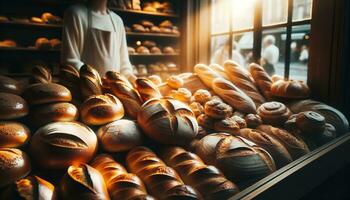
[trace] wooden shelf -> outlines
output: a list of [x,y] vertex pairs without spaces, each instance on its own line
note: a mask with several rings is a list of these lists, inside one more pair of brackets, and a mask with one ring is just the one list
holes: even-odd
[[0,25],[3,26],[15,26],[13,27],[20,26],[30,27],[47,28],[52,28],[61,29],[62,27],[62,25],[58,24],[45,24],[29,22],[21,22],[9,21],[7,22],[0,22]]
[[123,13],[136,14],[152,16],[162,17],[179,18],[179,15],[175,14],[164,13],[156,12],[150,12],[138,10],[132,10],[116,8],[110,8],[111,10],[116,12],[119,13]]
[[169,57],[176,56],[180,56],[180,54],[176,54],[178,53],[174,54],[129,54],[130,57]]
[[166,37],[173,38],[179,38],[180,36],[181,35],[171,34],[155,33],[142,33],[130,32],[126,32],[127,37],[128,36],[147,37],[163,37],[168,38]]
[[39,52],[37,53],[42,52],[40,53],[47,52],[53,52],[58,53],[61,51],[58,49],[42,50],[40,50],[35,48],[21,47],[0,47],[0,51],[4,51],[21,52]]

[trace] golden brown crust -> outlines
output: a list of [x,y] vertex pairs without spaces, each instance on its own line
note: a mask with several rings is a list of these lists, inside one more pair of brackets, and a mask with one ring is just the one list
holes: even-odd
[[252,76],[259,89],[266,99],[271,99],[271,88],[272,82],[271,78],[264,69],[259,65],[255,63],[251,63],[249,66],[250,73]]
[[38,38],[35,43],[35,47],[40,50],[47,50],[51,49],[51,45],[49,40],[47,38],[43,37],[39,38]]
[[227,79],[225,80],[229,80],[229,78],[224,68],[224,67],[221,66],[221,65],[214,63],[212,64],[210,64],[209,67],[210,68],[221,76],[221,77]]
[[48,103],[63,102],[70,102],[72,99],[71,92],[65,87],[61,85],[54,83],[39,83],[30,86],[23,91],[23,96],[30,105],[35,105]]
[[25,100],[21,97],[14,94],[6,93],[0,93],[0,120],[8,120],[20,118],[27,115],[28,113],[28,106]]
[[80,88],[79,83],[80,78],[79,71],[74,67],[70,65],[64,65],[60,67],[60,83],[68,88],[73,88],[75,89],[74,92]]
[[49,69],[43,66],[35,66],[32,70],[31,77],[29,81],[30,84],[41,83],[47,83],[52,82],[52,77],[51,73]]
[[210,92],[208,90],[202,89],[200,89],[196,91],[193,95],[195,101],[200,103],[204,105],[206,102],[212,100],[212,96]]
[[232,107],[225,103],[218,101],[214,100],[213,100],[206,102],[204,107],[205,111],[205,114],[215,119],[222,119],[227,118],[231,116],[233,111]]
[[198,130],[198,125],[194,115],[190,108],[182,102],[173,99],[165,98],[160,99],[153,99],[148,101],[144,103],[138,116],[137,120],[140,126],[146,134],[151,138],[161,143],[166,144],[174,144],[183,145],[187,144],[194,139],[197,134]]
[[104,94],[106,95],[98,95],[92,96],[85,101],[84,102],[81,106],[80,108],[81,114],[81,118],[83,122],[89,125],[102,125],[120,119],[124,116],[124,109],[123,105],[118,98],[117,99],[114,95],[108,94]]
[[260,116],[256,114],[250,114],[246,115],[244,119],[246,123],[248,128],[255,128],[263,123],[263,122]]
[[167,80],[167,83],[171,88],[176,89],[180,88],[182,87],[184,83],[182,79],[180,77],[173,75],[174,76],[170,76]]
[[91,66],[86,64],[81,67],[79,72],[80,76],[80,83],[81,93],[84,100],[88,98],[93,95],[101,95],[102,93],[102,82],[99,73]]
[[239,125],[240,129],[246,128],[247,127],[247,123],[246,123],[245,119],[244,119],[238,115],[235,115],[231,117],[231,120],[235,121],[238,125]]
[[188,89],[184,88],[179,88],[179,89],[170,93],[170,97],[171,97],[175,99],[185,103],[189,103],[191,99],[192,95],[192,94]]
[[139,78],[135,81],[136,85],[136,88],[138,91],[143,101],[145,102],[153,98],[161,98],[162,96],[158,89],[150,80],[143,78]]
[[200,103],[196,102],[192,102],[189,106],[193,113],[194,113],[195,117],[197,117],[202,114],[204,113],[204,108]]
[[227,60],[224,64],[224,70],[225,68],[227,74],[230,79],[229,80],[239,88],[251,98],[257,106],[258,106],[265,102],[265,98],[261,95],[259,91],[255,85],[254,81],[251,76],[249,72],[244,68],[238,64],[231,60]]
[[238,123],[232,118],[228,118],[217,121],[216,121],[214,125],[214,130],[217,132],[230,133],[228,134],[234,135],[239,131],[240,127]]
[[271,87],[271,93],[273,96],[285,98],[290,99],[305,99],[309,97],[310,95],[310,91],[308,87],[305,83],[301,81],[289,80],[279,80],[275,82],[274,82]]
[[9,93],[18,95],[21,94],[23,89],[19,82],[11,78],[4,76],[0,75],[0,92],[3,93]]
[[244,113],[251,113],[255,114],[256,112],[256,107],[252,99],[232,83],[224,79],[220,78],[213,80],[213,88],[214,92],[220,96],[224,101],[239,111],[240,111]]
[[282,103],[274,101],[272,102],[268,102],[261,105],[257,110],[258,114],[262,119],[265,124],[270,124],[270,125],[282,127],[284,124],[292,114],[290,110]]
[[212,87],[213,80],[217,78],[221,78],[221,76],[213,70],[206,65],[204,64],[198,64],[194,66],[194,71],[198,76],[203,83],[208,87],[212,89],[213,85]]
[[23,124],[17,122],[11,121],[1,121],[0,124],[0,146],[4,148],[17,148],[24,145],[25,144],[29,141],[30,135],[30,130]]
[[196,119],[199,125],[203,127],[206,131],[210,131],[214,130],[214,126],[215,120],[207,115],[205,114],[200,114]]
[[304,112],[298,113],[296,116],[296,125],[299,130],[304,134],[308,134],[315,135],[321,134],[325,131],[326,125],[325,118],[321,115],[315,112],[311,111],[306,111]]
[[153,82],[153,84],[157,85],[157,86],[161,84],[162,82],[162,80],[160,76],[156,75],[152,75],[148,77],[149,80]]

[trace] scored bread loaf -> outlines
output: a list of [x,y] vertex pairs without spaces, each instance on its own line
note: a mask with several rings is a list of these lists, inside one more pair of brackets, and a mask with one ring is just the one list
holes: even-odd
[[254,82],[251,76],[247,70],[235,62],[231,60],[227,60],[224,64],[224,68],[229,78],[229,80],[239,88],[251,98],[257,106],[265,102],[265,98],[261,95]]
[[99,74],[97,70],[92,67],[92,66],[86,64],[81,67],[79,72],[80,76],[80,85],[82,97],[84,100],[88,98],[93,95],[101,95],[102,93],[102,82]]
[[166,166],[164,162],[157,157],[151,150],[145,147],[134,147],[127,155],[126,161],[129,169],[133,173],[140,177],[143,182],[145,183],[147,188],[151,195],[152,195],[158,199],[167,199],[190,200],[201,199],[200,195],[190,186],[184,184],[177,172],[173,168]]
[[125,83],[128,87],[133,88],[132,84],[122,75],[120,73],[113,71],[108,71],[108,73],[107,71],[105,75],[107,82],[107,83],[120,82],[121,82]]
[[161,98],[162,96],[157,87],[149,80],[145,78],[138,78],[135,82],[136,84],[136,88],[138,91],[143,101],[145,102],[153,98]]
[[268,151],[273,158],[275,162],[277,168],[280,168],[293,161],[291,156],[285,147],[278,140],[267,134],[261,131],[247,128],[244,129],[242,129],[236,134],[251,141]]
[[123,103],[125,110],[129,117],[131,117],[136,120],[138,112],[142,109],[141,108],[143,102],[137,90],[136,90],[130,85],[124,82],[111,82],[110,84],[109,82],[110,89],[113,95],[115,95]]
[[153,200],[154,198],[148,195],[145,186],[141,180],[135,174],[129,173],[126,170],[122,165],[118,163],[110,156],[105,154],[100,154],[91,162],[91,166],[99,171],[103,177],[107,187],[109,193],[112,200],[117,200],[121,199],[126,200],[140,199],[147,200]]
[[41,83],[47,83],[52,82],[52,77],[51,73],[47,67],[37,65],[33,68],[31,73],[31,77],[29,81],[30,84]]
[[284,145],[294,160],[308,153],[309,152],[309,148],[308,147],[303,140],[282,129],[277,128],[269,125],[261,125],[256,128],[256,129],[261,131],[271,136],[280,141],[280,143]]
[[62,65],[60,69],[60,81],[59,79],[60,84],[61,84],[71,90],[73,96],[77,96],[76,92],[79,92],[80,94],[80,88],[79,84],[80,78],[79,71],[74,67],[70,65]]
[[17,81],[9,77],[0,75],[0,92],[3,93],[9,93],[18,95],[22,93],[23,88],[21,84]]
[[244,113],[251,113],[255,114],[256,112],[256,107],[252,99],[248,96],[232,83],[222,78],[218,78],[214,80],[212,84],[214,92],[222,98],[225,102],[233,107],[239,111],[243,112]]
[[204,64],[198,64],[194,66],[194,71],[205,85],[210,88],[213,88],[212,84],[215,78],[221,78],[221,76],[213,70],[206,65]]
[[271,98],[271,88],[272,82],[271,78],[264,68],[259,65],[255,63],[251,63],[249,66],[250,73],[252,76],[259,89],[266,99],[270,100]]
[[305,99],[309,97],[310,95],[310,91],[308,87],[303,81],[287,80],[279,80],[275,82],[274,82],[271,87],[271,93],[273,96],[280,97],[288,99]]
[[223,174],[215,167],[206,165],[196,154],[189,152],[179,147],[169,147],[163,151],[162,156],[166,164],[175,169],[180,175],[183,181],[187,184],[191,186],[199,192],[205,200],[228,199],[240,191],[235,184],[225,178]]
[[209,67],[210,68],[221,76],[227,80],[229,80],[229,78],[224,68],[224,67],[221,66],[221,65],[214,63],[212,64],[210,64]]
[[39,84],[34,84],[27,87],[23,93],[23,96],[30,105],[36,105],[49,103],[62,102],[69,102],[72,100],[72,96],[70,91],[65,87],[61,85],[54,83],[37,83]]

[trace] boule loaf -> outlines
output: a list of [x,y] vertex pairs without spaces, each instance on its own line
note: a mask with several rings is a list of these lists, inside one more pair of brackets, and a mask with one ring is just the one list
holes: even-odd
[[270,100],[271,98],[271,90],[272,82],[271,78],[264,68],[259,65],[255,63],[251,63],[249,66],[249,69],[250,73],[259,89],[266,99]]
[[71,90],[73,96],[75,97],[79,97],[80,95],[80,78],[79,71],[74,67],[70,65],[64,65],[60,67],[59,83]]
[[107,83],[120,82],[122,82],[126,84],[129,88],[133,88],[132,84],[122,75],[120,73],[113,71],[107,71],[105,75]]
[[221,76],[213,70],[206,65],[204,64],[198,64],[194,66],[194,71],[205,85],[210,88],[214,87],[212,85],[214,79],[219,78],[221,78]]
[[149,80],[145,78],[138,78],[135,82],[136,84],[136,88],[138,91],[143,101],[145,102],[153,98],[161,98],[162,96],[157,87]]
[[0,75],[0,93],[9,93],[18,95],[22,93],[23,88],[21,84],[17,81],[9,77]]
[[230,105],[237,110],[242,112],[245,113],[251,113],[255,114],[256,112],[256,107],[252,99],[248,96],[232,83],[222,78],[218,78],[214,80],[212,84],[214,92],[222,98],[226,103]]
[[18,122],[12,121],[0,121],[0,147],[5,148],[17,148],[22,146],[28,142],[30,138],[30,131],[25,125]]
[[54,83],[37,83],[39,84],[34,84],[26,88],[23,93],[23,96],[30,105],[36,105],[49,103],[62,102],[70,102],[72,99],[71,93],[67,88],[62,85]]
[[82,97],[84,99],[86,99],[93,95],[101,95],[102,93],[102,82],[99,74],[98,71],[91,66],[89,65],[83,65],[80,69],[79,73],[80,75],[80,85]]
[[21,97],[17,95],[9,93],[0,93],[0,120],[8,120],[15,119],[23,117],[27,115],[29,109],[26,101]]

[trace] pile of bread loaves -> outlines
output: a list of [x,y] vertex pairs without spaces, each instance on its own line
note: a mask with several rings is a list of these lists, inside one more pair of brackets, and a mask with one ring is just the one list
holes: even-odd
[[128,53],[132,55],[133,54],[170,54],[174,54],[178,52],[178,50],[176,50],[172,47],[170,46],[164,46],[161,50],[161,47],[157,46],[157,43],[151,40],[145,40],[139,43],[141,44],[135,47],[136,48],[130,47],[128,47]]
[[325,104],[308,99],[310,91],[304,83],[297,81],[272,78],[258,64],[251,64],[248,71],[232,61],[226,61],[224,66],[199,64],[195,66],[194,73],[185,73],[171,77],[164,82],[156,75],[130,82],[119,73],[110,71],[102,78],[92,66],[84,65],[79,71],[70,66],[61,66],[59,82],[54,83],[50,71],[41,65],[34,68],[28,85],[24,85],[8,77],[0,75],[0,199],[121,199],[228,199],[243,189],[339,135],[347,132],[349,128],[348,121],[341,112]]
[[151,21],[147,20],[141,20],[139,23],[135,24],[133,24],[131,28],[126,26],[125,28],[126,32],[146,33],[153,33],[172,34],[179,35],[180,33],[177,26],[174,26],[172,22],[168,20],[166,20],[162,21],[158,26],[156,25]]

